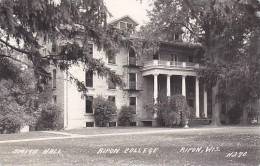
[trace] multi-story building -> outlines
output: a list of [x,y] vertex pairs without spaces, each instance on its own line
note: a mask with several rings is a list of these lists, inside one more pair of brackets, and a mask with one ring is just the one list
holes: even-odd
[[[169,97],[175,94],[181,94],[186,97],[189,105],[195,109],[195,115],[197,118],[202,117],[208,117],[210,113],[207,108],[209,99],[205,88],[203,84],[203,79],[200,78],[198,74],[200,58],[202,51],[200,45],[180,42],[171,43],[161,42],[159,51],[153,55],[141,57],[137,56],[133,48],[128,49],[122,47],[115,57],[107,57],[105,52],[98,50],[94,44],[88,44],[92,51],[89,53],[95,58],[103,60],[106,66],[119,75],[122,76],[125,86],[122,88],[116,86],[107,78],[102,78],[92,72],[86,72],[82,70],[80,66],[74,66],[68,71],[80,80],[85,82],[88,88],[87,95],[83,95],[82,93],[77,91],[77,87],[72,83],[66,80],[68,77],[66,72],[59,72],[58,69],[53,69],[53,101],[59,105],[64,111],[64,128],[68,129],[95,126],[94,121],[92,105],[93,99],[98,96],[102,96],[114,102],[119,111],[123,105],[132,106],[136,112],[135,121],[132,125],[144,126],[149,125],[155,125],[154,117],[152,112],[146,110],[144,106],[155,103],[159,97]],[[133,30],[138,25],[131,17],[126,16],[109,23],[117,28]]]

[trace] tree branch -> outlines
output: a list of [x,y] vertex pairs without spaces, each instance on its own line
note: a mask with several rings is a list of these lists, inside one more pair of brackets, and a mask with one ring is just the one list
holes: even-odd
[[7,46],[8,47],[9,47],[14,50],[21,53],[29,55],[32,55],[32,52],[29,52],[25,50],[18,48],[14,46],[0,38],[0,42],[1,42]]

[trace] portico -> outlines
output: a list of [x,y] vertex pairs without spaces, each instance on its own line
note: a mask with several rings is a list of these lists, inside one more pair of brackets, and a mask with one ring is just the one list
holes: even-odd
[[[175,94],[181,94],[191,101],[189,105],[195,109],[195,117],[199,119],[203,113],[205,119],[207,116],[207,92],[205,87],[201,82],[200,84],[200,79],[195,70],[195,67],[199,67],[194,63],[193,67],[189,67],[185,64],[180,64],[180,66],[172,65],[165,63],[165,65],[160,65],[157,61],[149,65],[144,66],[143,72],[143,76],[153,76],[153,100],[156,105],[158,101],[159,96],[164,96],[169,97]],[[202,108],[200,110],[200,103],[202,104]],[[200,96],[204,96],[201,99]],[[189,85],[187,89],[187,84]],[[202,95],[199,94],[202,93]],[[160,77],[160,82],[159,80]]]

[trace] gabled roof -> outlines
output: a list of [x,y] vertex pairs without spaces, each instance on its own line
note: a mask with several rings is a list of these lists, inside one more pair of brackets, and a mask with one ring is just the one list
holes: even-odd
[[132,16],[127,15],[123,16],[108,23],[111,24],[112,24],[112,25],[117,23],[123,20],[127,19],[135,26],[139,25],[137,21],[136,21],[131,17]]

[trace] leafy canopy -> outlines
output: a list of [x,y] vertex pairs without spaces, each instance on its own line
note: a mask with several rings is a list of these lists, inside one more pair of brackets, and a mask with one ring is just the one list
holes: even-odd
[[[13,61],[21,62],[34,69],[35,76],[38,78],[45,78],[49,77],[46,66],[53,64],[63,70],[67,70],[73,65],[85,64],[86,70],[90,70],[102,76],[111,75],[114,82],[121,84],[120,77],[110,72],[108,68],[104,66],[101,60],[94,59],[88,55],[89,49],[87,46],[90,41],[97,45],[98,49],[104,49],[108,55],[114,55],[118,49],[124,42],[124,36],[128,36],[127,35],[107,25],[107,18],[109,14],[104,4],[103,0],[63,0],[59,2],[52,0],[0,0],[0,59],[7,58]],[[62,42],[62,48],[55,52],[46,49],[47,45],[51,43],[54,47]],[[84,84],[70,74],[70,79],[75,81],[82,91],[86,90]]]

